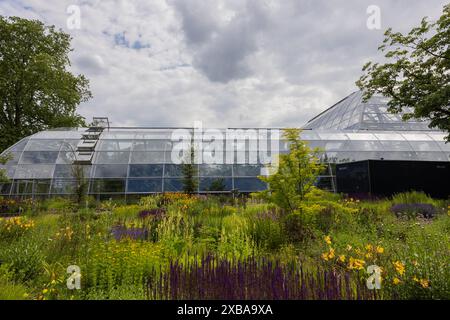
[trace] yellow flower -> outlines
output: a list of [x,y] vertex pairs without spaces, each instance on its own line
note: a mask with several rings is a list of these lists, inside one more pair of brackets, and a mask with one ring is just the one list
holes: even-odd
[[367,244],[365,248],[366,248],[367,251],[372,251],[373,250],[373,246],[371,244]]
[[397,285],[402,281],[396,277],[394,277],[393,282],[394,285]]
[[428,288],[429,284],[429,280],[425,279],[420,279],[419,284],[420,282],[420,285],[424,288]]
[[332,248],[331,247],[328,255],[329,259],[331,259],[335,257],[335,250]]
[[339,258],[340,261],[344,263],[346,259],[345,255],[340,255]]
[[329,245],[331,244],[331,237],[328,235],[324,237],[325,242]]
[[370,253],[366,253],[365,256],[368,260],[369,259],[372,258],[372,254],[369,252]]
[[363,269],[365,262],[365,261],[360,259],[356,259],[352,257],[350,257],[349,260],[348,269],[352,270],[353,269],[359,270]]
[[380,254],[384,253],[384,248],[380,246],[377,246],[376,248],[376,252]]
[[398,274],[403,275],[405,272],[405,265],[403,263],[399,261],[395,261],[394,263],[393,261],[393,264]]
[[321,256],[323,260],[328,261],[328,253],[326,252],[324,254],[323,252]]
[[419,280],[415,275],[413,278],[413,281],[418,282],[419,282]]

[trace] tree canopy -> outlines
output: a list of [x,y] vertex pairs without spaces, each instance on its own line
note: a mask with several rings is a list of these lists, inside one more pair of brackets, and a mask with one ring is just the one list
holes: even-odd
[[54,127],[72,127],[84,125],[84,118],[76,113],[77,106],[91,97],[88,80],[82,75],[74,75],[67,69],[70,65],[69,54],[71,37],[60,30],[55,30],[55,26],[46,26],[38,20],[29,20],[17,17],[6,17],[0,16],[0,128],[1,132],[0,141],[0,152],[22,138],[39,131]]
[[[385,53],[386,63],[381,64],[370,62],[363,67],[363,74],[356,84],[365,91],[365,99],[369,98],[375,93],[381,94],[391,99],[389,103],[389,111],[396,113],[404,111],[404,120],[413,118],[430,120],[430,127],[438,128],[449,133],[446,139],[450,142],[450,9],[450,3],[444,7],[442,15],[437,21],[431,22],[425,17],[419,25],[406,34],[395,32],[390,28],[385,32],[385,38],[379,50]],[[412,112],[405,112],[405,107],[412,107]]]

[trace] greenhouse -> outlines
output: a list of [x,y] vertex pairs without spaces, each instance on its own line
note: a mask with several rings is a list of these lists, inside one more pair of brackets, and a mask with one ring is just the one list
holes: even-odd
[[[18,142],[2,153],[11,153],[12,159],[4,166],[10,181],[1,185],[0,194],[4,196],[24,196],[43,197],[55,195],[61,196],[72,194],[79,178],[74,173],[74,167],[80,168],[88,183],[88,193],[100,199],[125,196],[130,197],[153,193],[183,191],[183,165],[173,160],[173,153],[176,143],[173,139],[174,132],[184,128],[140,128],[110,127],[105,119],[97,119],[97,125],[90,128],[63,128],[39,132]],[[318,181],[318,186],[335,191],[335,164],[363,160],[384,160],[450,161],[450,144],[444,144],[445,132],[430,129],[427,122],[402,121],[401,115],[390,114],[387,110],[387,100],[382,97],[374,97],[367,102],[363,102],[361,92],[355,92],[309,121],[303,128],[301,136],[312,147],[320,147],[323,151],[321,158],[330,165]],[[232,145],[223,143],[223,153],[219,155],[225,160],[214,163],[197,163],[195,169],[199,193],[235,192],[246,193],[265,189],[265,185],[258,177],[269,162],[261,157],[265,153],[288,152],[288,146],[281,138],[276,141],[277,149],[270,143],[263,143],[247,132],[261,129],[241,128]],[[218,129],[225,137],[228,129]],[[184,131],[193,132],[194,128],[185,128]],[[277,129],[263,129],[269,132]],[[235,159],[231,162],[225,159]]]

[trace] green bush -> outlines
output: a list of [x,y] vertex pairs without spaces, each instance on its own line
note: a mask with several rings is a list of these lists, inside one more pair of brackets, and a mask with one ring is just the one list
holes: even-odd
[[22,238],[0,249],[0,260],[8,265],[13,275],[13,280],[17,282],[27,282],[36,278],[43,270],[44,255],[38,243],[31,241],[33,239],[27,238]]

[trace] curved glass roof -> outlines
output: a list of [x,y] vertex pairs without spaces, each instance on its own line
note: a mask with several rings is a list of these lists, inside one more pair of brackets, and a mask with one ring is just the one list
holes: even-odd
[[429,121],[420,121],[412,119],[407,121],[402,121],[402,114],[412,112],[407,108],[403,110],[403,113],[395,114],[388,112],[387,98],[375,95],[366,102],[363,102],[363,91],[356,91],[312,119],[303,127],[306,129],[323,129],[346,130],[411,130],[433,130],[428,127]]

